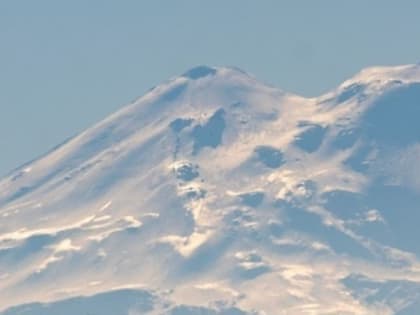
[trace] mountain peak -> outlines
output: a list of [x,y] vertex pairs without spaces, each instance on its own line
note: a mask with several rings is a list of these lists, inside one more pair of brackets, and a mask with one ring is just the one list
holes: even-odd
[[341,86],[346,86],[352,84],[356,82],[363,84],[368,84],[374,82],[380,82],[384,83],[392,81],[400,81],[401,83],[416,82],[420,81],[420,64],[406,64],[408,65],[390,66],[380,66],[368,67],[363,69],[352,78],[344,82]]
[[[420,255],[417,206],[420,202],[420,190],[418,158],[420,154],[420,130],[418,126],[420,90],[418,65],[394,67],[367,68],[349,81],[352,85],[342,87],[321,98],[309,99],[288,94],[259,82],[238,68],[198,66],[157,86],[141,98],[37,160],[27,164],[0,181],[0,315],[75,314],[75,309],[86,314],[241,314],[246,315],[277,314],[279,309],[292,314],[389,314],[401,304],[419,308]],[[389,79],[416,84],[391,84],[392,89],[385,88]],[[33,301],[57,303],[25,305]],[[23,306],[2,311],[13,304]],[[269,293],[261,297],[261,289]]]
[[201,78],[213,76],[219,74],[229,73],[234,73],[244,75],[248,77],[252,76],[245,71],[237,67],[231,66],[214,66],[202,65],[198,65],[188,70],[181,75],[181,77],[182,77],[193,80],[201,79]]

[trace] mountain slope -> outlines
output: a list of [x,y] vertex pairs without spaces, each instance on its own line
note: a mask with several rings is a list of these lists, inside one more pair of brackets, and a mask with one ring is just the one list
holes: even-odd
[[[0,308],[7,314],[65,313],[84,304],[89,315],[111,312],[137,314],[408,314],[420,300],[420,247],[416,241],[419,237],[420,169],[416,164],[420,153],[420,126],[417,122],[420,112],[420,66],[408,66],[366,69],[331,92],[316,98],[307,99],[264,85],[239,69],[197,67],[156,87],[131,104],[40,158],[14,171],[0,182]],[[101,303],[104,295],[117,307],[113,310]],[[51,301],[55,304],[25,304]]]

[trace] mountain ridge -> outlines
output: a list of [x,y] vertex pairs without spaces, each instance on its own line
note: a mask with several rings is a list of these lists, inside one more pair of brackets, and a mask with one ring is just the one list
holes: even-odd
[[[420,216],[415,206],[420,200],[420,185],[416,177],[420,170],[414,166],[420,152],[420,130],[415,119],[420,109],[420,68],[416,64],[397,67],[377,67],[364,70],[335,89],[316,98],[304,98],[258,82],[253,76],[235,68],[198,66],[154,88],[130,104],[46,154],[0,180],[0,214],[4,223],[0,224],[0,310],[30,302],[63,300],[77,296],[94,296],[132,283],[144,289],[154,302],[146,311],[132,305],[117,312],[159,314],[278,314],[324,313],[329,314],[399,314],[419,303],[415,293],[420,286],[420,250],[415,241],[418,235],[415,222]],[[395,290],[390,301],[368,290],[373,286],[386,295]],[[20,314],[22,308],[16,307],[0,314]],[[27,310],[28,315],[40,313],[42,306]],[[92,305],[89,312],[105,312]],[[61,313],[70,306],[58,303]]]

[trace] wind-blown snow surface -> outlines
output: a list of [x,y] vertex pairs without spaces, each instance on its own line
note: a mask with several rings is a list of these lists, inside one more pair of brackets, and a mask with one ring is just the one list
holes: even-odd
[[420,307],[420,208],[420,65],[398,67],[367,69],[329,93],[316,98],[306,99],[263,84],[239,69],[199,67],[156,87],[130,105],[43,156],[12,172],[0,182],[0,315],[77,314],[103,315],[142,314],[265,314],[416,315]]

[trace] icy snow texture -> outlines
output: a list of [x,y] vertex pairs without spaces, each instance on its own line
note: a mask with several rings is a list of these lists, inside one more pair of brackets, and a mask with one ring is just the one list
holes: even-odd
[[12,172],[0,181],[0,315],[76,314],[106,315],[137,314],[265,314],[416,315],[420,302],[420,228],[420,169],[418,162],[420,155],[420,65],[366,69],[334,90],[317,98],[306,99],[260,83],[250,75],[233,68],[197,67],[160,85],[108,118],[37,159]]

